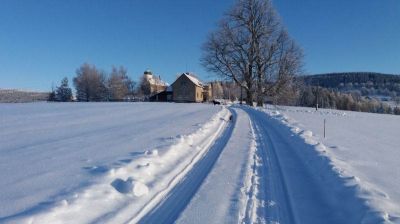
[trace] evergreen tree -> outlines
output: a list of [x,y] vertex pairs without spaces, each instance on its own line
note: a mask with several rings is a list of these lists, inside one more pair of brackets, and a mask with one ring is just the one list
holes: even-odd
[[62,79],[61,84],[59,87],[57,87],[55,95],[57,100],[57,101],[64,102],[68,102],[72,100],[72,92],[71,88],[70,88],[68,83],[68,79],[66,77]]

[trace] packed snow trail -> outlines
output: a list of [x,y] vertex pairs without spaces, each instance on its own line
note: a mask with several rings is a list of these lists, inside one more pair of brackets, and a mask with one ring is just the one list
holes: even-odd
[[298,135],[294,135],[287,126],[283,125],[279,121],[268,116],[264,113],[250,108],[243,109],[248,113],[253,123],[258,145],[257,153],[260,157],[262,167],[260,171],[262,171],[259,188],[260,192],[258,196],[263,206],[258,206],[257,215],[265,218],[267,222],[288,223],[361,223],[368,210],[361,199],[355,197],[355,188],[352,186],[345,186],[344,181],[334,173],[326,169],[320,169],[315,161],[318,159],[325,159],[317,155],[312,146],[307,144]]
[[235,119],[236,123],[230,138],[214,167],[205,180],[197,193],[192,199],[187,207],[182,213],[176,223],[200,223],[239,223],[243,215],[241,212],[246,200],[242,192],[246,189],[243,188],[247,173],[250,159],[249,157],[253,141],[250,120],[246,113],[240,109],[234,109]]

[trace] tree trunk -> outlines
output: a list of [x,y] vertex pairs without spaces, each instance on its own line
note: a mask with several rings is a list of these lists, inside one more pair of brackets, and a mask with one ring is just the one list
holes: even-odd
[[263,107],[264,106],[263,97],[261,96],[257,96],[257,107]]
[[244,87],[240,86],[240,105],[242,105],[243,99],[243,88]]
[[[264,105],[263,85],[261,81],[260,80],[257,84],[257,107],[263,107]],[[261,79],[260,77],[259,80]]]
[[246,90],[246,104],[250,106],[253,106],[253,92],[251,90],[247,89]]

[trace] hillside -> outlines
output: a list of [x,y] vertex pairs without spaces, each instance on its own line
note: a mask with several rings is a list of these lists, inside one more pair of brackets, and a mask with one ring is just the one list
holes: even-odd
[[49,98],[49,93],[47,92],[42,92],[30,91],[11,89],[0,89],[0,103],[19,103],[30,102],[41,101],[45,101]]
[[362,95],[366,96],[369,95],[396,96],[400,96],[400,75],[365,72],[350,72],[346,73],[336,73],[320,74],[308,76],[303,76],[299,79],[303,81],[307,86],[319,86],[324,88],[333,89],[343,92],[356,91],[360,91]]

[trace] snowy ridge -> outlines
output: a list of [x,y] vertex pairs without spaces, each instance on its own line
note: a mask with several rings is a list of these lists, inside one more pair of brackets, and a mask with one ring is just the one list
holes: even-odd
[[[360,223],[399,223],[400,219],[400,214],[390,214],[384,208],[390,208],[395,211],[396,207],[389,199],[388,195],[377,188],[372,184],[365,181],[354,175],[350,166],[344,161],[335,158],[334,154],[330,152],[330,148],[326,146],[314,135],[312,131],[302,129],[298,123],[286,115],[279,112],[287,110],[285,108],[267,107],[267,109],[259,109],[289,128],[294,135],[300,137],[307,144],[311,146],[314,151],[310,150],[301,151],[298,155],[307,162],[309,168],[318,174],[323,182],[329,185],[337,195],[345,195],[353,190],[357,197],[363,201],[365,208],[356,212],[363,212]],[[335,116],[348,116],[345,112],[337,111],[323,111],[322,113],[326,113]],[[331,200],[340,203],[340,199],[331,198]],[[309,110],[308,113],[314,113],[314,111]],[[305,112],[300,110],[293,109],[298,111]],[[343,206],[352,206],[343,204]],[[337,181],[339,177],[341,181]]]
[[249,152],[249,160],[248,158],[249,163],[247,169],[246,176],[244,180],[244,185],[242,188],[242,194],[241,196],[244,203],[241,207],[239,213],[239,223],[257,223],[257,210],[259,209],[260,203],[256,196],[258,193],[259,183],[259,174],[256,168],[260,166],[259,156],[256,153],[257,146],[255,132],[253,128],[253,125],[249,117],[251,129],[251,136],[252,140]]
[[107,171],[107,175],[96,183],[87,188],[73,194],[60,201],[54,206],[45,211],[41,211],[35,214],[31,214],[27,217],[19,217],[9,220],[4,220],[5,223],[94,223],[136,223],[149,211],[161,201],[165,196],[208,151],[210,147],[218,136],[224,131],[228,123],[230,113],[225,107],[210,120],[210,121],[203,125],[195,132],[191,134],[178,136],[174,139],[170,139],[176,144],[171,145],[167,150],[160,152],[157,148],[147,151],[124,166]]

